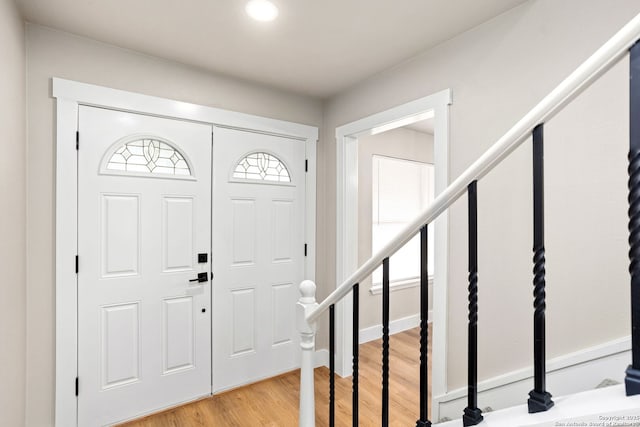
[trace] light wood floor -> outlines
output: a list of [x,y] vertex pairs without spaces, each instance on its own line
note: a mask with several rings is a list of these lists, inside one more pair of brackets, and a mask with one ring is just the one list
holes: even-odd
[[[228,427],[245,426],[293,427],[298,425],[299,370],[204,399],[121,425],[128,427],[198,427],[203,426]],[[390,336],[390,426],[414,426],[419,413],[419,328]],[[359,413],[361,426],[375,426],[380,424],[381,404],[381,340],[360,345],[360,398]],[[351,378],[336,377],[336,426],[351,426]],[[328,426],[328,369],[323,367],[315,370],[316,422],[317,427]],[[429,344],[429,356],[431,355],[431,338]],[[429,372],[432,367],[429,359]]]

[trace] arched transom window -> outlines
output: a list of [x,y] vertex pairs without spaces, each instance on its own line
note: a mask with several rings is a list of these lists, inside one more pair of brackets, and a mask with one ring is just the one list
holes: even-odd
[[247,155],[239,161],[234,170],[233,174],[233,178],[276,182],[291,182],[291,178],[288,170],[284,163],[278,158],[268,153],[262,152],[254,152]]
[[166,142],[151,138],[139,138],[125,143],[115,150],[106,165],[106,170],[114,171],[189,176],[192,175],[190,168],[184,156],[175,148]]

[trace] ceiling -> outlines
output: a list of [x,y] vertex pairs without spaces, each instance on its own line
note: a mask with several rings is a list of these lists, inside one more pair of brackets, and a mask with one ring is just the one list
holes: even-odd
[[244,12],[245,0],[16,0],[26,20],[148,54],[169,59],[217,73],[221,73],[307,95],[326,98],[366,78],[378,73],[528,0],[398,0],[273,0],[280,10],[278,19],[269,23],[251,21]]
[[423,133],[434,135],[434,119],[430,118],[416,122],[410,125],[404,126],[408,129]]

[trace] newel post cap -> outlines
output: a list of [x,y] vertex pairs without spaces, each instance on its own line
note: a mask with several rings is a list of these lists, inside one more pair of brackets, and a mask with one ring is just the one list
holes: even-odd
[[313,281],[309,280],[305,280],[300,283],[299,289],[301,296],[300,301],[301,303],[312,304],[316,302],[315,293],[316,295],[316,285]]

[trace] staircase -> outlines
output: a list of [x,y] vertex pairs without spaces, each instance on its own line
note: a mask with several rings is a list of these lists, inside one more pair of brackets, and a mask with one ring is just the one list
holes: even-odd
[[[391,241],[362,265],[324,300],[318,304],[315,297],[316,285],[311,281],[303,281],[300,286],[301,297],[297,305],[297,322],[301,337],[300,427],[315,427],[314,383],[313,379],[315,336],[318,320],[323,313],[329,312],[330,401],[329,406],[330,427],[335,425],[335,321],[334,306],[353,291],[353,357],[352,426],[358,426],[359,383],[358,374],[359,313],[358,284],[381,265],[383,269],[382,340],[382,385],[380,422],[383,427],[389,426],[389,258],[417,234],[421,235],[420,414],[415,427],[429,427],[433,423],[428,419],[427,378],[428,307],[427,226],[464,194],[468,195],[469,265],[468,380],[467,405],[462,414],[462,420],[439,424],[444,427],[482,425],[490,427],[527,425],[533,426],[587,425],[591,422],[600,422],[604,425],[640,425],[640,297],[640,42],[640,14],[625,26],[561,83],[440,194],[431,205]],[[629,188],[629,221],[632,361],[626,372],[625,384],[554,399],[546,388],[545,325],[546,296],[545,290],[544,187],[544,125],[569,103],[627,54],[630,54],[630,115]],[[533,273],[534,385],[522,406],[483,414],[477,403],[477,285],[477,206],[479,181],[529,137],[533,138]],[[623,417],[617,420],[610,417]]]
[[[481,424],[482,427],[505,427],[526,426],[530,427],[607,426],[640,426],[640,395],[626,397],[624,385],[618,385],[555,398],[556,405],[548,411],[533,413],[528,413],[526,404],[485,414],[485,418]],[[463,421],[457,420],[433,425],[439,427],[463,427]]]

